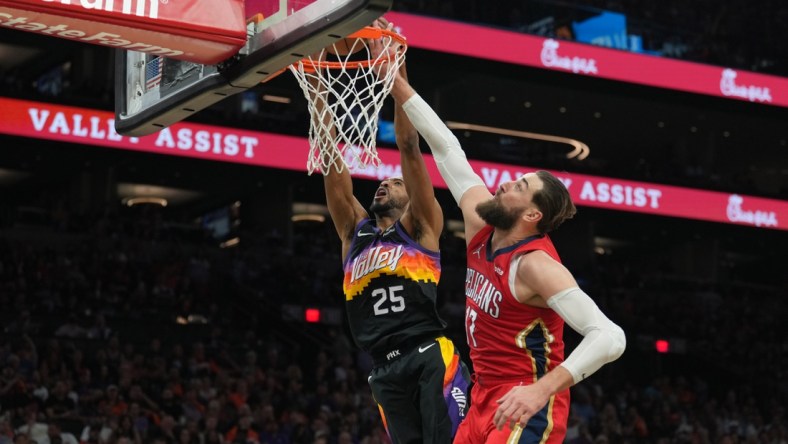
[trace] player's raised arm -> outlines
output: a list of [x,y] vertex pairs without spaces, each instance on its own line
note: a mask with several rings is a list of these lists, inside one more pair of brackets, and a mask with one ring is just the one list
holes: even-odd
[[[403,95],[391,93],[395,100],[395,126],[397,146],[400,152],[403,179],[410,201],[409,207],[401,219],[403,225],[413,238],[426,248],[433,250],[438,250],[439,239],[443,226],[443,213],[435,197],[434,190],[422,155],[419,146],[419,134],[402,108],[402,103],[399,99]],[[405,88],[409,88],[407,81],[407,72],[403,63],[394,81],[393,92]]]
[[[352,240],[355,226],[363,219],[369,215],[353,194],[352,180],[349,172],[340,155],[333,155],[327,167],[329,170],[323,175],[327,206],[336,230],[342,242],[342,255],[343,261],[346,256]],[[316,79],[310,79],[311,90],[314,100],[314,108],[310,110],[312,119],[332,119],[330,115],[321,111],[328,106],[326,90]],[[336,146],[324,147],[330,150],[338,150]],[[327,143],[334,143],[335,138],[331,137]],[[332,126],[330,131],[335,131]]]
[[435,162],[442,176],[463,213],[465,225],[466,242],[469,242],[478,231],[485,226],[485,222],[480,218],[475,209],[479,203],[489,200],[492,196],[482,180],[473,170],[467,160],[458,140],[430,106],[409,85],[405,85],[398,90],[395,99],[403,103],[403,109],[412,123],[427,142],[433,154]]
[[350,174],[346,166],[340,167],[336,164],[343,161],[337,158],[330,167],[332,172],[324,175],[324,182],[327,206],[337,232],[342,242],[342,257],[345,258],[352,239],[355,226],[369,215],[353,194],[353,188]]

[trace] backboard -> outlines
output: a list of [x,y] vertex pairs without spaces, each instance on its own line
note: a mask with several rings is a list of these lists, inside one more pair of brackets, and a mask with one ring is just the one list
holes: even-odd
[[133,136],[141,136],[153,133],[185,118],[231,95],[244,91],[278,74],[289,65],[354,32],[367,25],[390,9],[393,0],[246,0],[246,14],[249,21],[247,42],[235,56],[215,65],[205,65],[142,52],[117,50],[115,82],[115,125],[118,133]]

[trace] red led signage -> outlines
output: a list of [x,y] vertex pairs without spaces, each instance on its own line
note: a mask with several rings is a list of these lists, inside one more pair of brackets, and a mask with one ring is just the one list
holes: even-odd
[[[139,138],[122,136],[114,131],[114,115],[110,112],[12,99],[0,98],[0,133],[11,135],[167,155],[183,156],[200,159],[248,164],[257,166],[306,172],[308,141],[304,138],[191,123],[178,123],[155,134]],[[737,194],[708,191],[580,174],[552,171],[567,186],[574,201],[579,205],[624,211],[788,230],[788,201],[762,198]],[[536,168],[471,160],[471,164],[490,190]],[[397,150],[383,148],[379,150],[382,165],[353,172],[355,177],[378,180],[402,174]],[[447,188],[430,155],[425,155],[432,180],[436,187]]]

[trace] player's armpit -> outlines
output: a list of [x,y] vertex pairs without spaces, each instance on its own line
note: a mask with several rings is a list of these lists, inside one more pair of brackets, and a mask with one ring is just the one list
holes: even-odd
[[492,198],[492,195],[485,185],[477,185],[467,189],[458,203],[463,215],[465,230],[466,242],[470,242],[473,238],[487,223],[476,213],[476,208],[478,204]]

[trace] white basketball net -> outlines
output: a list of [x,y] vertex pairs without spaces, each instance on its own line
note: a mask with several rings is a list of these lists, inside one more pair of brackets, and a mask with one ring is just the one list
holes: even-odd
[[[311,121],[309,134],[310,150],[306,168],[309,174],[319,171],[325,175],[329,174],[333,166],[339,173],[346,167],[354,170],[372,165],[376,167],[380,162],[375,145],[378,126],[378,116],[384,100],[390,93],[396,73],[404,61],[406,47],[398,36],[383,32],[379,39],[381,50],[372,51],[366,38],[354,38],[352,47],[347,55],[328,55],[326,49],[288,67],[297,79],[308,102]],[[335,43],[334,52],[339,53]]]

